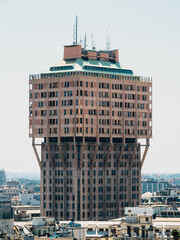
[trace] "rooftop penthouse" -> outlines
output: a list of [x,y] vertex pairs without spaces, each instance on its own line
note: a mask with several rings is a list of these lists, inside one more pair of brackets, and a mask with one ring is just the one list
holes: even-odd
[[92,60],[111,61],[109,62],[115,63],[119,63],[119,55],[118,50],[112,50],[108,51],[102,50],[99,51],[95,50],[86,50],[81,47],[81,45],[67,45],[69,46],[64,46],[64,60],[75,59]]
[[124,68],[120,66],[118,54],[118,50],[105,51],[87,50],[83,49],[80,45],[71,45],[69,46],[64,46],[64,59],[60,62],[54,66],[50,67],[48,71],[40,74],[30,74],[28,79],[41,79],[61,77],[74,76],[103,77],[101,78],[114,79],[145,82],[151,82],[152,78],[148,77],[136,76],[134,75],[132,70]]

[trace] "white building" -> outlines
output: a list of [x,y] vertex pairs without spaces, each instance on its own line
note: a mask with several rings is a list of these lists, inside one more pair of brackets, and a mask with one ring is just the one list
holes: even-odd
[[37,194],[28,193],[24,194],[20,194],[20,196],[19,201],[22,203],[20,204],[27,205],[40,205],[40,194]]
[[126,207],[125,210],[125,216],[129,215],[130,214],[134,215],[145,214],[152,215],[154,217],[158,214],[159,214],[164,210],[168,209],[168,206],[166,205],[151,205],[153,206],[148,206],[144,207],[146,206],[130,207]]

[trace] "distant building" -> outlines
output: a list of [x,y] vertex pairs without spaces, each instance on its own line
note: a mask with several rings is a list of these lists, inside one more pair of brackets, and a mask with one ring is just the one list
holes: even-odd
[[180,196],[178,194],[178,189],[166,188],[168,189],[162,190],[160,192],[153,194],[148,192],[143,194],[142,193],[141,199],[141,203],[144,205],[167,205],[171,206],[176,207],[180,206]]
[[158,192],[165,189],[169,186],[169,182],[164,180],[160,180],[159,182],[159,180],[149,179],[150,180],[141,181],[141,190],[142,194],[146,193],[147,192],[152,192],[150,193]]
[[0,169],[0,186],[6,185],[6,175],[4,170],[2,169]]
[[13,233],[14,220],[13,215],[13,208],[11,207],[11,203],[10,199],[3,195],[0,195],[0,233]]
[[19,196],[20,191],[19,188],[11,187],[3,186],[5,187],[1,187],[0,189],[0,193],[10,198],[15,196]]
[[11,197],[12,206],[13,205],[18,205],[19,203],[19,196],[15,196]]
[[29,205],[40,205],[40,194],[24,193],[22,194],[20,194],[20,196],[19,201],[22,203],[20,204]]
[[7,187],[12,188],[16,188],[21,189],[21,186],[19,181],[15,180],[7,180]]
[[172,178],[170,181],[172,185],[180,185],[180,178],[176,177],[178,178]]
[[164,210],[161,212],[161,217],[166,218],[180,218],[180,210],[171,208],[172,209]]

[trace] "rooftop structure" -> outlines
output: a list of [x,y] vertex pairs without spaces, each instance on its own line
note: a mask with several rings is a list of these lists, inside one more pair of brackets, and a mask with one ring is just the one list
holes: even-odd
[[[152,85],[151,78],[144,78],[134,75],[132,70],[122,68],[119,62],[118,50],[107,51],[85,50],[79,45],[64,46],[64,59],[44,73],[29,76],[29,135],[32,139],[33,148],[41,170],[41,212],[42,216],[54,217],[60,220],[106,220],[123,216],[125,206],[137,206],[141,200],[141,170],[149,147],[152,134]],[[139,143],[138,139],[145,140],[144,146]],[[41,146],[41,157],[38,153],[37,147]],[[41,139],[42,143],[38,145],[37,139]],[[142,145],[146,150],[141,151]]]

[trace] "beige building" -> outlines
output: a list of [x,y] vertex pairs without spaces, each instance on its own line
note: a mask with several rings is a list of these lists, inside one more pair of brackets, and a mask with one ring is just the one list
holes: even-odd
[[144,214],[145,215],[130,215],[125,217],[125,221],[121,223],[121,237],[137,237],[141,239],[152,239],[154,235],[154,229],[152,225],[152,215],[148,215]]
[[[64,57],[62,61],[45,72],[38,75],[29,75],[29,135],[32,139],[32,143],[41,171],[41,216],[52,216],[60,220],[106,220],[123,216],[125,207],[139,205],[141,196],[141,170],[149,147],[152,134],[152,79],[134,75],[132,70],[122,68],[119,62],[118,50],[107,51],[85,50],[80,45],[64,46]],[[144,140],[144,145],[140,144],[137,140]],[[38,145],[41,149],[41,155],[38,154]],[[145,150],[141,151],[142,145]],[[41,143],[37,144],[39,138]]]

